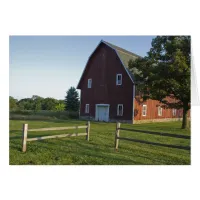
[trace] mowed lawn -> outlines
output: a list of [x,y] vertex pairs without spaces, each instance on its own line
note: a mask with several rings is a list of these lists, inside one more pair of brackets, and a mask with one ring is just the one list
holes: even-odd
[[[76,125],[85,125],[86,121],[72,120],[38,121],[30,121],[10,120],[10,165],[190,165],[190,150],[176,148],[172,148],[148,144],[144,144],[140,143],[121,140],[119,142],[119,150],[116,152],[114,148],[114,142],[116,123],[91,122],[90,139],[89,143],[85,138],[85,136],[51,139],[27,142],[27,153],[22,153],[22,142],[21,138],[22,132],[22,124],[27,122],[30,129],[35,128],[58,127],[62,127]],[[121,124],[121,128],[128,128],[174,134],[178,134],[190,136],[190,130],[181,130],[181,122],[166,122],[164,123],[160,123],[138,124],[134,125],[130,124]],[[184,146],[190,146],[190,139],[186,139],[160,136],[161,135],[151,135],[139,132],[120,131],[120,136],[164,144]],[[32,137],[68,133],[74,132],[74,130],[64,130],[60,131],[28,132],[28,137]],[[85,132],[85,129],[79,129],[79,132]]]

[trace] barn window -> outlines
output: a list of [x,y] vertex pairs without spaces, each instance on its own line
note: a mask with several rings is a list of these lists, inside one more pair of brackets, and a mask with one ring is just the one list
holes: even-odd
[[89,104],[86,104],[85,109],[85,113],[89,113]]
[[123,116],[123,104],[118,104],[117,111],[117,116]]
[[142,116],[146,116],[147,114],[147,105],[143,105],[142,110]]
[[91,88],[92,86],[92,79],[88,79],[88,88]]
[[162,107],[160,105],[158,108],[158,116],[162,116]]
[[116,85],[122,85],[122,74],[117,74],[116,77]]
[[173,109],[172,111],[172,115],[175,116],[176,116],[176,109]]

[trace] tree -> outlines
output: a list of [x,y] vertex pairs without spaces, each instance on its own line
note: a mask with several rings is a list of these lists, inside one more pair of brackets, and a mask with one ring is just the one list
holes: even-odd
[[42,110],[42,104],[43,98],[37,95],[33,95],[31,99],[32,99],[33,103],[33,109],[35,112],[41,110]]
[[55,110],[58,111],[64,111],[65,109],[65,104],[63,103],[59,103],[55,106]]
[[78,93],[74,87],[71,87],[67,92],[67,94],[65,98],[65,110],[72,111],[79,111],[79,97]]
[[33,110],[36,112],[37,111],[42,110],[42,100],[38,99],[34,100]]
[[33,99],[29,98],[25,98],[20,100],[19,100],[17,104],[19,105],[17,106],[21,109],[19,110],[34,110],[34,103]]
[[32,95],[32,98],[30,99],[35,100],[40,99],[41,100],[44,98],[37,95]]
[[140,92],[142,92],[142,97],[144,100],[151,99],[158,100],[162,105],[162,107],[167,108],[183,109],[183,113],[182,128],[187,128],[187,119],[188,111],[190,108],[191,99],[190,98],[190,83],[191,55],[190,48],[191,40],[190,36],[158,36],[152,40],[152,46],[146,57],[136,59],[135,61],[131,60],[129,62],[129,66],[131,70],[136,72],[135,77],[137,83],[137,87]]
[[55,110],[55,106],[56,106],[58,102],[59,101],[53,98],[45,98],[42,102],[42,109],[45,110]]
[[12,110],[17,109],[18,105],[17,107],[17,99],[15,99],[11,96],[9,96],[9,109]]

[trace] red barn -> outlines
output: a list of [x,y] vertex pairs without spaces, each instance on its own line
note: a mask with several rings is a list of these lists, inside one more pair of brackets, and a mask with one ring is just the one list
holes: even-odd
[[81,90],[80,97],[80,118],[91,119],[99,121],[119,121],[132,123],[141,122],[141,120],[156,120],[160,121],[173,118],[177,118],[181,115],[180,111],[173,109],[163,109],[158,106],[160,102],[153,100],[148,100],[145,102],[140,102],[137,98],[137,89],[134,82],[134,74],[131,73],[128,67],[128,60],[140,57],[140,56],[126,50],[104,41],[101,41],[89,58],[79,82],[77,88]]

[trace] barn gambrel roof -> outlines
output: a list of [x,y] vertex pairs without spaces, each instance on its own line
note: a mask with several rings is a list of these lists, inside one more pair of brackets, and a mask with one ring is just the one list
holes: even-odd
[[[137,73],[137,70],[136,69],[132,69],[132,73],[130,70],[128,64],[129,60],[134,60],[138,58],[140,58],[142,57],[136,54],[126,50],[122,48],[105,41],[101,40],[99,44],[91,55],[88,59],[88,62],[90,58],[101,43],[104,43],[105,44],[114,50],[115,50],[115,51],[119,58],[126,71],[130,78],[133,83],[134,83],[134,75],[132,74]],[[79,85],[83,75],[85,71],[85,68],[81,77],[77,86],[78,89],[79,87]],[[87,64],[86,65],[87,67]]]
[[130,59],[134,60],[138,58],[140,58],[142,57],[136,54],[126,50],[122,48],[112,44],[105,41],[101,41],[104,43],[109,46],[115,50],[122,63],[126,69],[127,72],[131,78],[134,83],[134,75],[132,74],[137,73],[137,70],[136,69],[132,69],[133,73],[130,70],[128,64],[129,60],[132,60]]

